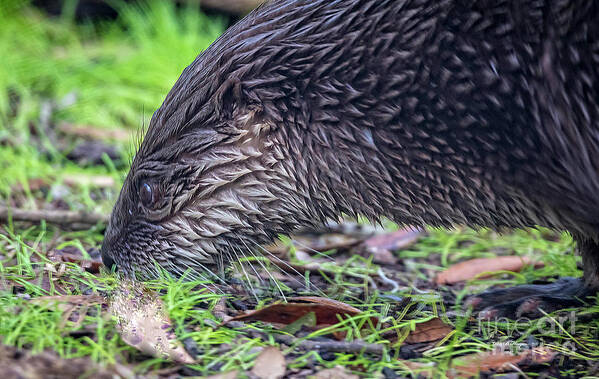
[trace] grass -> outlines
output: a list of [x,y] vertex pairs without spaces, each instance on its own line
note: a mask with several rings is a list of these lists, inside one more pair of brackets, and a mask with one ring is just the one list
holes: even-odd
[[[75,24],[69,16],[50,18],[24,2],[11,0],[0,4],[0,137],[0,202],[26,208],[62,207],[109,213],[128,167],[106,160],[104,165],[81,166],[68,160],[52,139],[52,127],[64,123],[134,131],[145,125],[182,70],[224,30],[225,19],[207,17],[191,5],[176,9],[171,1],[151,1],[130,5],[120,5],[120,18],[112,22]],[[491,231],[430,229],[417,244],[397,253],[406,268],[396,279],[406,286],[395,294],[373,289],[369,280],[380,268],[369,258],[354,256],[342,263],[323,263],[325,293],[365,311],[330,328],[311,332],[303,338],[323,337],[333,331],[345,333],[347,340],[360,339],[370,343],[385,343],[385,354],[378,360],[369,355],[288,350],[289,369],[341,366],[368,378],[391,370],[405,376],[420,370],[406,364],[406,360],[433,365],[434,375],[442,377],[460,355],[490,350],[499,343],[524,344],[542,343],[561,352],[562,369],[547,365],[551,377],[594,375],[589,360],[598,360],[599,323],[593,318],[599,311],[596,305],[578,312],[573,334],[568,323],[557,322],[562,315],[548,315],[540,320],[502,321],[481,325],[460,312],[463,297],[496,284],[513,285],[562,276],[580,276],[579,259],[573,253],[572,237],[543,230],[522,230],[500,235]],[[76,264],[51,262],[46,255],[49,250],[71,246],[87,250],[101,245],[102,226],[72,233],[44,224],[34,226],[9,222],[0,227],[0,342],[36,352],[52,349],[62,357],[87,357],[102,364],[125,363],[143,375],[172,365],[166,361],[145,356],[122,341],[104,307],[92,304],[78,323],[65,318],[65,309],[57,304],[32,302],[33,298],[60,294],[100,294],[112,291],[118,284],[112,275],[92,275]],[[202,353],[197,364],[188,366],[201,376],[231,369],[245,371],[251,368],[260,347],[274,343],[272,327],[257,322],[242,329],[219,327],[212,310],[223,296],[201,289],[201,283],[164,278],[148,285],[161,293],[179,338],[192,338]],[[533,256],[546,264],[543,268],[528,267],[518,274],[507,273],[434,292],[430,284],[433,274],[456,262],[478,257],[491,257],[499,253]],[[455,329],[445,338],[416,353],[401,346],[408,329],[439,315]],[[65,186],[65,176],[110,176],[116,181],[113,187],[101,189],[88,185]],[[18,283],[21,287],[17,293],[1,290],[4,282]],[[264,291],[259,299],[259,306],[273,301],[272,291]],[[385,327],[366,324],[370,315],[387,322]],[[41,120],[48,103],[54,109],[48,122]],[[32,183],[41,179],[47,183],[47,189],[37,189]],[[408,288],[413,283],[428,291],[421,294]],[[449,303],[443,301],[447,296],[455,300]],[[126,159],[128,148],[121,148]]]

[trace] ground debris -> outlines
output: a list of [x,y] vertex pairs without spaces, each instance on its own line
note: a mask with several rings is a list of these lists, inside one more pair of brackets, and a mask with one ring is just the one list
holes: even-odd
[[131,372],[127,369],[121,370],[115,366],[106,368],[100,366],[88,358],[82,358],[64,359],[58,356],[56,353],[47,351],[37,354],[20,350],[14,347],[0,345],[0,377],[4,379],[20,379],[25,378],[29,379],[62,378],[81,378],[79,377],[102,379],[108,379],[128,377],[122,373]]
[[523,367],[536,365],[549,362],[554,359],[558,353],[546,347],[539,347],[527,350],[517,354],[513,354],[509,352],[498,350],[471,354],[457,358],[453,362],[452,377],[476,376],[483,372],[495,371],[496,372],[501,372],[513,370],[517,366]]
[[498,271],[509,271],[518,272],[526,265],[534,264],[537,267],[542,266],[542,263],[533,261],[530,257],[522,256],[500,256],[492,258],[480,258],[464,261],[451,266],[444,271],[438,274],[435,280],[436,284],[452,284],[480,277],[481,274],[490,273]]
[[74,246],[66,246],[65,248],[50,251],[47,255],[49,259],[55,262],[68,262],[77,264],[87,271],[95,274],[99,273],[100,269],[103,265],[99,250],[94,248],[87,251],[89,258],[85,257],[84,256],[79,248]]
[[404,342],[410,344],[436,341],[445,337],[452,332],[453,328],[445,323],[440,318],[434,318],[425,322],[417,323],[414,330],[410,332]]
[[[261,321],[276,324],[288,325],[294,322],[310,313],[314,313],[316,328],[338,324],[340,316],[354,316],[360,314],[361,311],[349,305],[332,299],[316,297],[297,297],[291,299],[286,303],[275,303],[260,309],[247,312],[227,320],[225,324],[231,321]],[[374,317],[372,322],[376,323],[377,321]]]
[[397,263],[397,258],[391,253],[393,252],[407,247],[416,242],[421,235],[422,231],[418,229],[411,229],[401,229],[393,232],[378,234],[369,238],[362,243],[358,250],[363,250],[368,254],[372,255],[374,263],[387,264],[393,264]]
[[267,347],[259,354],[255,361],[254,366],[251,371],[255,376],[261,379],[279,379],[284,376],[286,369],[286,364],[285,357],[277,347]]
[[118,290],[114,293],[110,303],[111,314],[117,319],[117,328],[123,340],[128,344],[149,355],[174,361],[179,363],[190,364],[196,360],[186,352],[182,344],[176,337],[164,304],[157,294],[144,288],[140,283],[127,280],[123,280]]
[[358,375],[349,373],[346,369],[341,366],[335,366],[334,368],[326,369],[319,371],[311,378],[316,379],[358,379],[359,377]]

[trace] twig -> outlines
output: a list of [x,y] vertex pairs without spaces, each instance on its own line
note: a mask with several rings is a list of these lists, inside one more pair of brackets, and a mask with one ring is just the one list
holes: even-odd
[[38,223],[43,220],[50,223],[65,226],[70,226],[74,229],[87,226],[87,227],[101,223],[107,223],[108,219],[108,215],[104,214],[61,210],[27,210],[16,208],[9,208],[0,206],[0,221],[6,221],[10,218],[14,221],[24,221]]
[[273,335],[276,342],[284,344],[308,351],[317,350],[332,352],[349,353],[367,353],[381,356],[384,352],[384,344],[368,343],[361,341],[322,341],[300,340],[289,335]]
[[[288,345],[301,350],[310,351],[315,350],[346,353],[366,353],[378,355],[383,355],[385,346],[383,344],[369,343],[361,341],[320,341],[304,340],[296,338],[290,335],[278,334],[268,334],[264,332],[252,329],[252,333],[260,335],[262,339],[267,340],[269,335],[272,335],[277,343]],[[238,330],[246,328],[246,323],[238,321],[231,321],[224,323],[229,327]]]

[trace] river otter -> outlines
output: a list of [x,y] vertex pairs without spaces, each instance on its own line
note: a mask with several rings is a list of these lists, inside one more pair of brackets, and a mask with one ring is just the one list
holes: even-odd
[[543,226],[571,232],[583,257],[584,279],[564,279],[546,286],[527,286],[504,289],[472,298],[469,302],[488,316],[522,314],[541,305],[545,311],[576,304],[599,287],[599,2],[584,0],[526,0],[510,2],[455,0],[275,0],[257,9],[227,31],[186,68],[154,116],[135,157],[111,217],[102,248],[104,262],[128,274],[154,275],[155,261],[175,276],[190,268],[199,272],[224,264],[232,256],[302,227],[318,225],[341,215],[365,216],[374,222],[383,216],[401,224],[442,226],[465,225],[494,228]]

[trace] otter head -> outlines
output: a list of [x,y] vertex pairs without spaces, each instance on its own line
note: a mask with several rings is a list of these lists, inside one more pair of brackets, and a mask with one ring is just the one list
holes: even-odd
[[[298,169],[292,165],[286,131],[269,118],[262,104],[248,97],[238,79],[232,79],[223,68],[206,65],[203,70],[197,66],[213,58],[208,51],[185,71],[161,107],[153,116],[147,132],[133,161],[110,219],[102,249],[103,260],[108,267],[115,264],[121,272],[149,277],[156,276],[156,263],[172,274],[179,275],[189,270],[200,274],[207,270],[215,272],[215,267],[244,254],[251,249],[299,226],[315,222],[305,203],[307,187],[296,178]],[[200,82],[207,76],[212,77],[204,83]]]
[[258,244],[270,241],[279,233],[286,233],[298,225],[311,222],[307,216],[300,216],[302,191],[296,180],[294,167],[290,167],[284,133],[266,117],[260,105],[244,100],[237,80],[226,80],[215,90],[195,91],[185,99],[181,99],[191,80],[183,74],[181,85],[175,87],[161,108],[154,114],[147,133],[135,157],[112,214],[102,248],[103,259],[107,266],[115,265],[126,274],[140,273],[144,276],[153,276],[157,264],[173,274],[181,274],[189,269],[197,273],[208,270],[254,248]]

